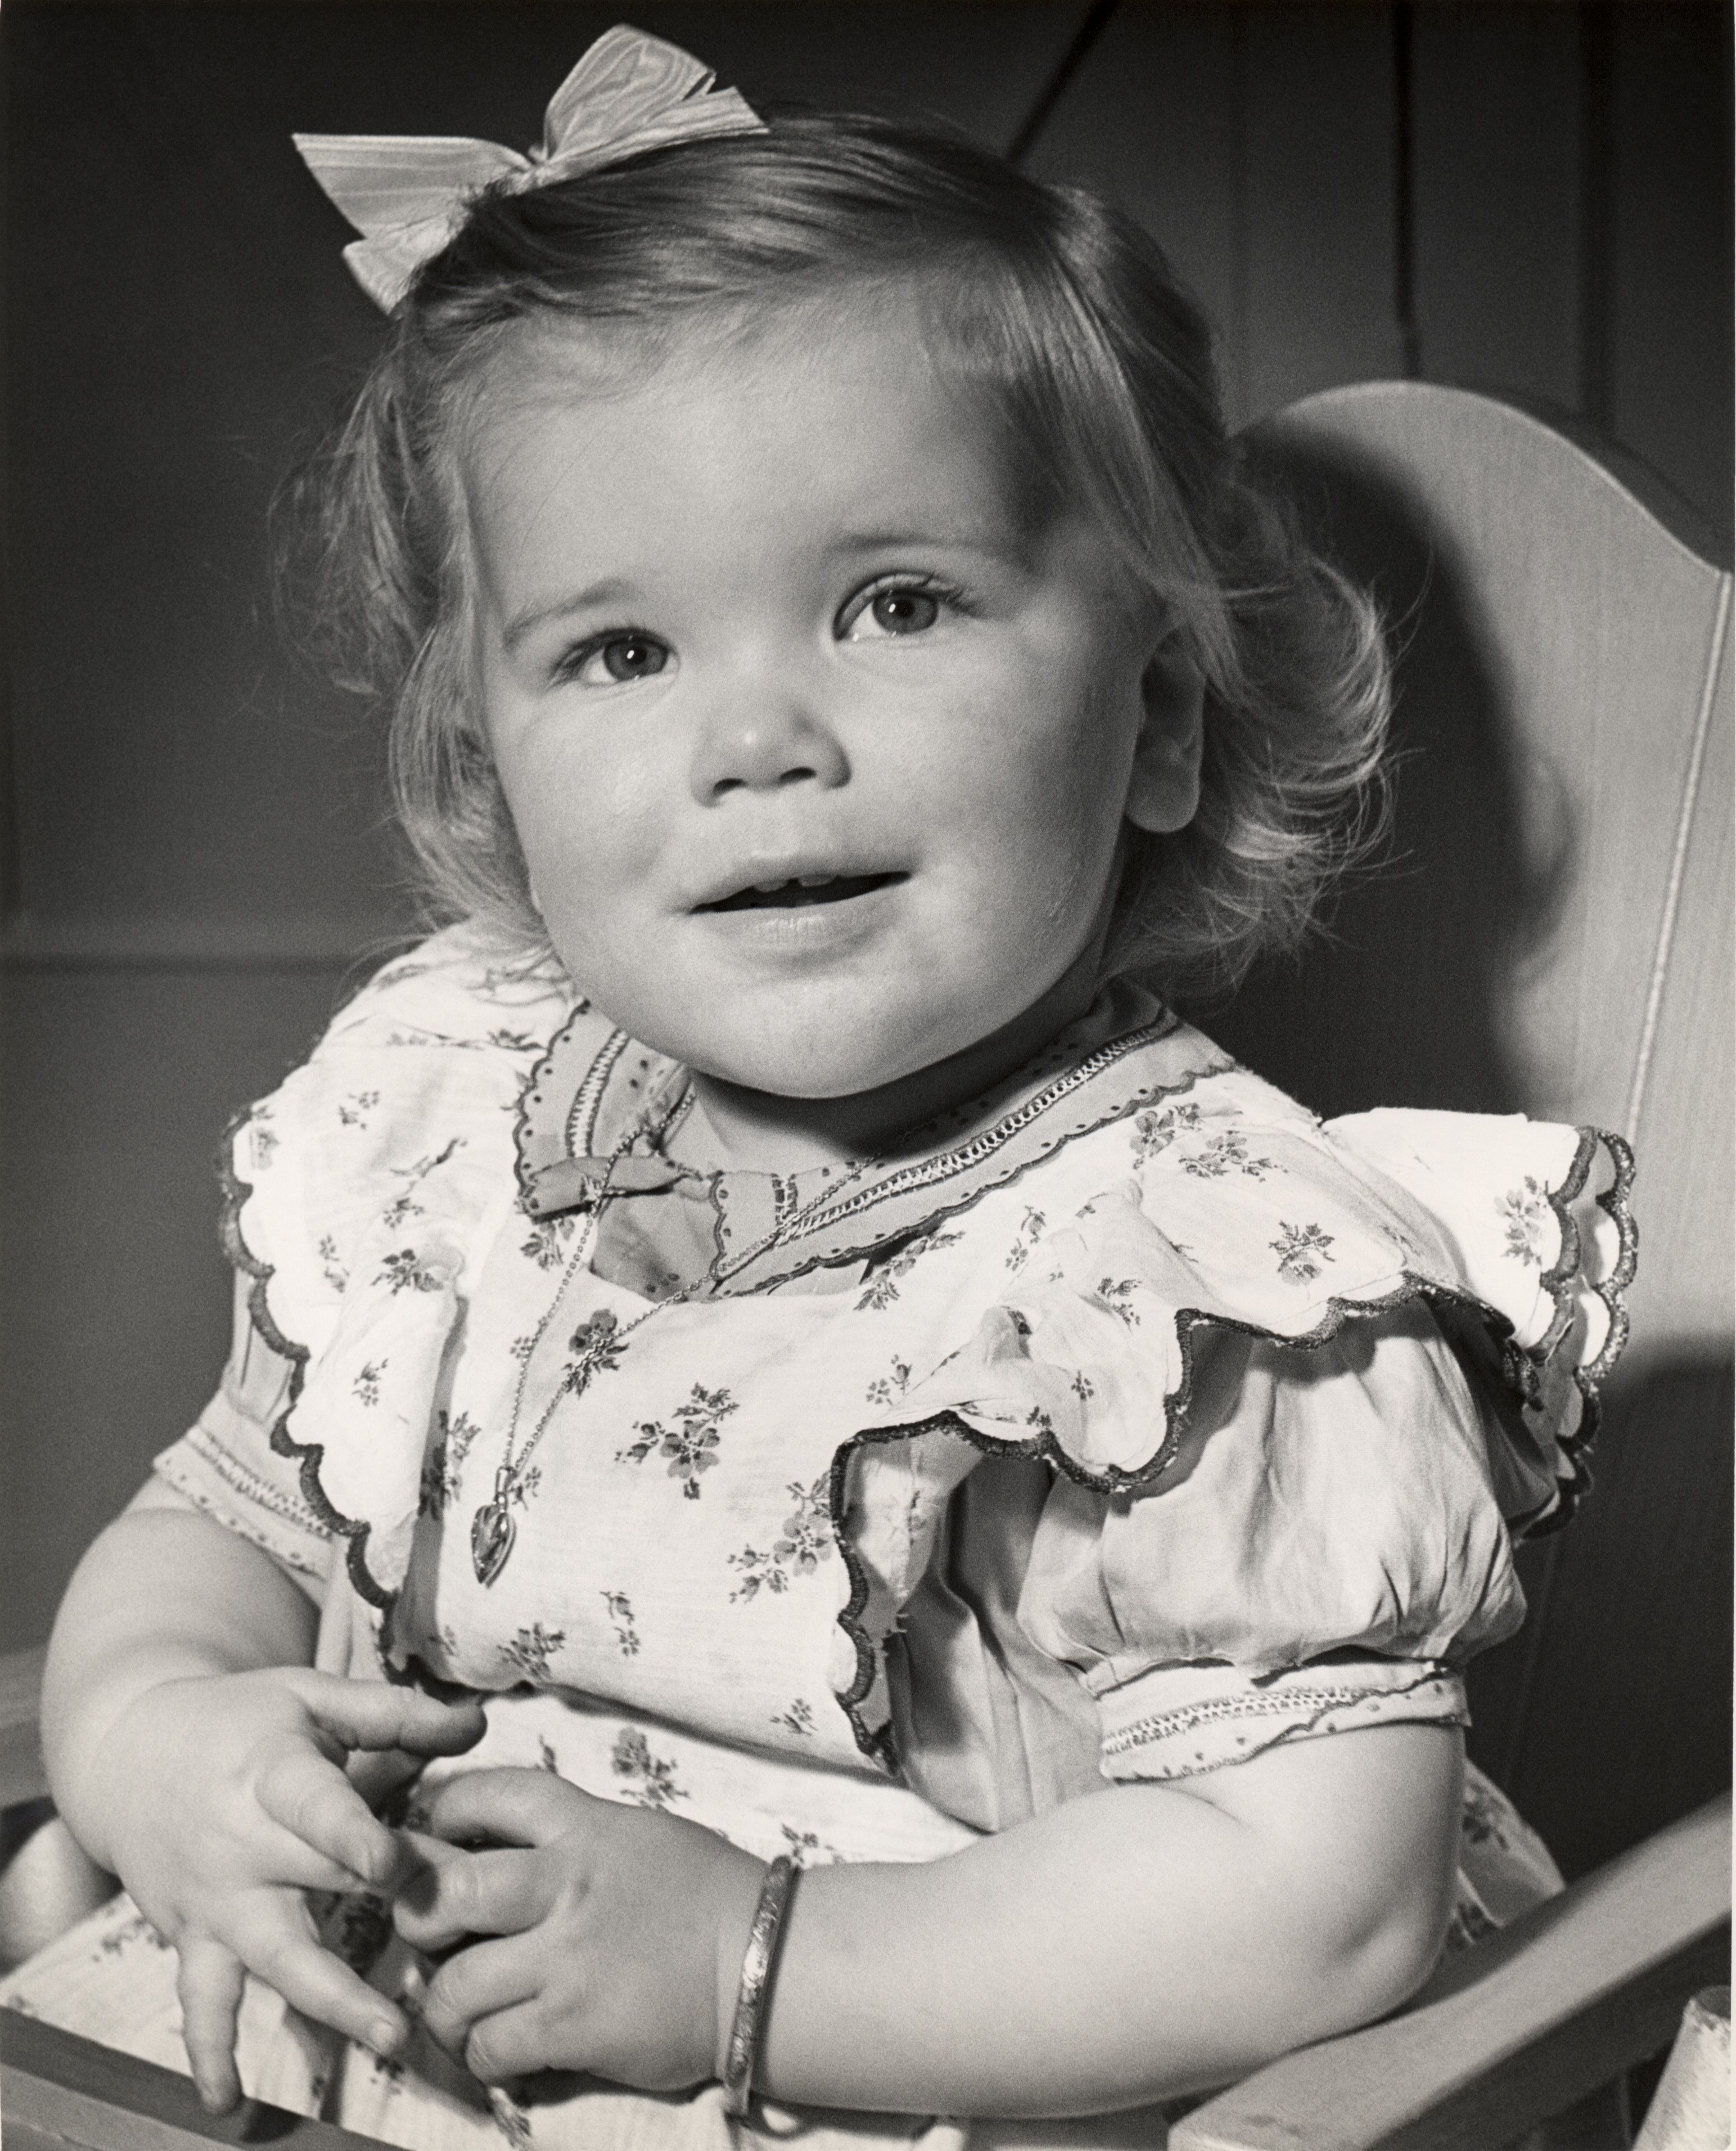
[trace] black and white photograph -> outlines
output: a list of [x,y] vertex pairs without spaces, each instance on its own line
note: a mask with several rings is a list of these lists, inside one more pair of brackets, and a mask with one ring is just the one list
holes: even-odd
[[1733,1004],[1732,9],[1722,0],[9,0],[0,17],[6,423],[0,1076],[0,2122],[16,2151],[1729,2151]]

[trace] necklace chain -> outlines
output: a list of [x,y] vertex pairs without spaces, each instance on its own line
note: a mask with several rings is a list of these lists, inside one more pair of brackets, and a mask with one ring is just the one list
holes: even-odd
[[[814,1212],[855,1182],[867,1170],[867,1161],[853,1163],[841,1178],[780,1221],[757,1243],[735,1257],[714,1260],[701,1278],[654,1303],[623,1326],[611,1318],[588,1345],[574,1341],[576,1352],[518,1451],[513,1453],[533,1362],[593,1244],[608,1193],[608,1175],[647,1127],[643,1118],[610,1155],[607,1171],[547,1308],[523,1350],[502,1461],[497,1470],[492,1497],[476,1511],[472,1525],[472,1555],[479,1582],[491,1585],[505,1565],[517,1533],[508,1507],[526,1468],[565,1395],[581,1396],[603,1352],[619,1347],[637,1329],[670,1307],[689,1302],[704,1282],[719,1284],[790,1240]],[[655,1130],[654,1139],[661,1139],[677,1115],[669,1115]]]

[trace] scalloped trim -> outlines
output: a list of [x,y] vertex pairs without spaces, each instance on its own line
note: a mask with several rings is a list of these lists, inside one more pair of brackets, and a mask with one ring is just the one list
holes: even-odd
[[1569,1329],[1573,1314],[1572,1283],[1578,1270],[1582,1252],[1581,1235],[1567,1207],[1583,1192],[1600,1147],[1608,1155],[1615,1172],[1611,1187],[1594,1199],[1618,1229],[1617,1259],[1607,1279],[1588,1282],[1608,1313],[1608,1329],[1602,1347],[1589,1365],[1574,1368],[1574,1381],[1582,1398],[1579,1425],[1556,1440],[1572,1474],[1552,1507],[1529,1523],[1522,1536],[1542,1536],[1565,1526],[1593,1484],[1588,1458],[1602,1420],[1601,1388],[1625,1349],[1632,1329],[1625,1296],[1638,1269],[1638,1232],[1629,1201],[1636,1167],[1632,1147],[1623,1137],[1612,1131],[1582,1126],[1578,1149],[1562,1187],[1547,1196],[1562,1227],[1562,1247],[1558,1263],[1542,1280],[1556,1301],[1557,1314],[1548,1334],[1530,1355],[1533,1377],[1544,1356],[1542,1344],[1553,1349]]
[[372,1525],[346,1516],[326,1497],[320,1475],[324,1445],[296,1443],[288,1432],[289,1423],[303,1390],[310,1356],[309,1348],[285,1335],[270,1311],[268,1287],[275,1268],[256,1257],[247,1244],[240,1227],[240,1213],[255,1192],[252,1184],[240,1180],[233,1162],[235,1140],[254,1117],[255,1108],[250,1105],[235,1116],[226,1126],[216,1162],[224,1197],[219,1232],[224,1252],[234,1268],[250,1279],[247,1302],[250,1317],[264,1343],[291,1365],[285,1404],[270,1430],[270,1445],[275,1453],[297,1463],[303,1499],[319,1521],[346,1542],[346,1565],[356,1592],[389,1621],[398,1595],[381,1586],[366,1565],[366,1551]]
[[[793,1283],[819,1269],[857,1263],[971,1207],[990,1193],[1015,1183],[1071,1141],[1188,1091],[1207,1079],[1241,1072],[1239,1062],[1198,1033],[1193,1034],[1205,1058],[1173,1081],[1147,1081],[1126,1098],[1072,1126],[1054,1125],[1058,1109],[1138,1051],[1189,1030],[1173,1010],[1157,1003],[1146,1021],[1103,1041],[1076,1063],[1047,1049],[1027,1066],[1053,1058],[1061,1070],[1026,1100],[954,1146],[883,1172],[830,1207],[820,1197],[814,1222],[789,1246],[792,1259],[766,1268],[770,1250],[715,1284],[706,1298],[749,1297]],[[569,1054],[576,1023],[592,1010],[582,1003],[556,1033],[520,1094],[513,1128],[515,1172],[522,1205],[530,1193],[535,1152],[560,1144],[563,1156],[593,1140],[596,1119],[622,1055],[636,1042],[619,1030],[609,1035],[582,1074],[570,1101],[559,1103],[566,1083],[553,1086]],[[859,1237],[845,1236],[852,1221],[932,1187],[937,1192],[920,1211],[867,1225]],[[951,1118],[968,1125],[982,1101],[971,1101],[929,1124],[938,1128]],[[729,1174],[713,1174],[713,1202],[722,1234],[721,1184]],[[1039,1130],[1036,1141],[1004,1152]],[[797,1249],[817,1240],[814,1252],[798,1255]],[[658,1055],[666,1071],[678,1065]],[[685,1111],[679,1106],[664,1131]]]
[[1607,1280],[1587,1283],[1610,1313],[1609,1333],[1593,1362],[1573,1370],[1582,1405],[1577,1427],[1552,1438],[1572,1475],[1557,1480],[1554,1499],[1538,1516],[1507,1526],[1516,1540],[1546,1535],[1568,1521],[1592,1484],[1587,1460],[1600,1415],[1599,1389],[1624,1349],[1630,1328],[1624,1296],[1637,1268],[1638,1232],[1628,1202],[1634,1171],[1632,1148],[1613,1131],[1582,1126],[1576,1154],[1559,1188],[1545,1191],[1562,1230],[1561,1258],[1539,1280],[1554,1300],[1555,1313],[1543,1337],[1530,1348],[1516,1347],[1509,1318],[1474,1294],[1406,1271],[1400,1288],[1375,1300],[1332,1298],[1315,1329],[1295,1334],[1194,1308],[1178,1308],[1174,1315],[1182,1379],[1166,1397],[1164,1438],[1145,1463],[1129,1470],[1112,1464],[1095,1471],[1068,1454],[1047,1425],[1028,1439],[985,1435],[951,1408],[899,1426],[861,1430],[838,1447],[829,1475],[829,1503],[835,1539],[850,1582],[850,1597],[835,1618],[853,1647],[856,1672],[848,1690],[835,1692],[861,1753],[896,1775],[899,1769],[891,1722],[876,1732],[867,1726],[858,1708],[873,1690],[881,1645],[870,1637],[861,1620],[872,1587],[845,1526],[849,1470],[858,1450],[950,1432],[984,1454],[1044,1461],[1077,1485],[1112,1496],[1149,1487],[1174,1460],[1189,1424],[1194,1397],[1194,1334],[1201,1329],[1233,1332],[1290,1349],[1314,1350],[1333,1342],[1348,1325],[1419,1302],[1454,1307],[1477,1316],[1501,1351],[1503,1369],[1521,1404],[1538,1400],[1542,1370],[1571,1332],[1582,1241],[1567,1207],[1582,1193],[1600,1147],[1615,1168],[1612,1187],[1595,1199],[1618,1227],[1618,1258]]

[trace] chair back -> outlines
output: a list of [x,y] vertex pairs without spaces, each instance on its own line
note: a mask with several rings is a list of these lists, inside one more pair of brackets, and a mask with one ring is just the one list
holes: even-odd
[[1641,1262],[1630,1349],[1612,1385],[1593,1467],[1597,1487],[1572,1526],[1522,1555],[1532,1614],[1523,1634],[1474,1667],[1472,1750],[1543,1831],[1568,1873],[1583,1872],[1728,1783],[1733,1154],[1731,580],[1654,480],[1504,402],[1421,382],[1377,382],[1317,394],[1264,423],[1249,439],[1335,558],[1379,594],[1399,644],[1395,824],[1385,866],[1343,892],[1327,939],[1296,964],[1266,966],[1204,1022],[1254,1066],[1328,1115],[1382,1103],[1530,1114],[1620,1130],[1638,1146]]

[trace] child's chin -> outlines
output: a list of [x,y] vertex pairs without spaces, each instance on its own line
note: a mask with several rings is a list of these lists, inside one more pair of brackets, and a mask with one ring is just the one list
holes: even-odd
[[794,1101],[840,1100],[880,1090],[944,1058],[950,1048],[935,1049],[914,1029],[907,1035],[876,1010],[836,1015],[822,1025],[795,1022],[780,1030],[769,1026],[757,1029],[752,1036],[721,1042],[713,1055],[689,1056],[690,1065],[737,1087]]

